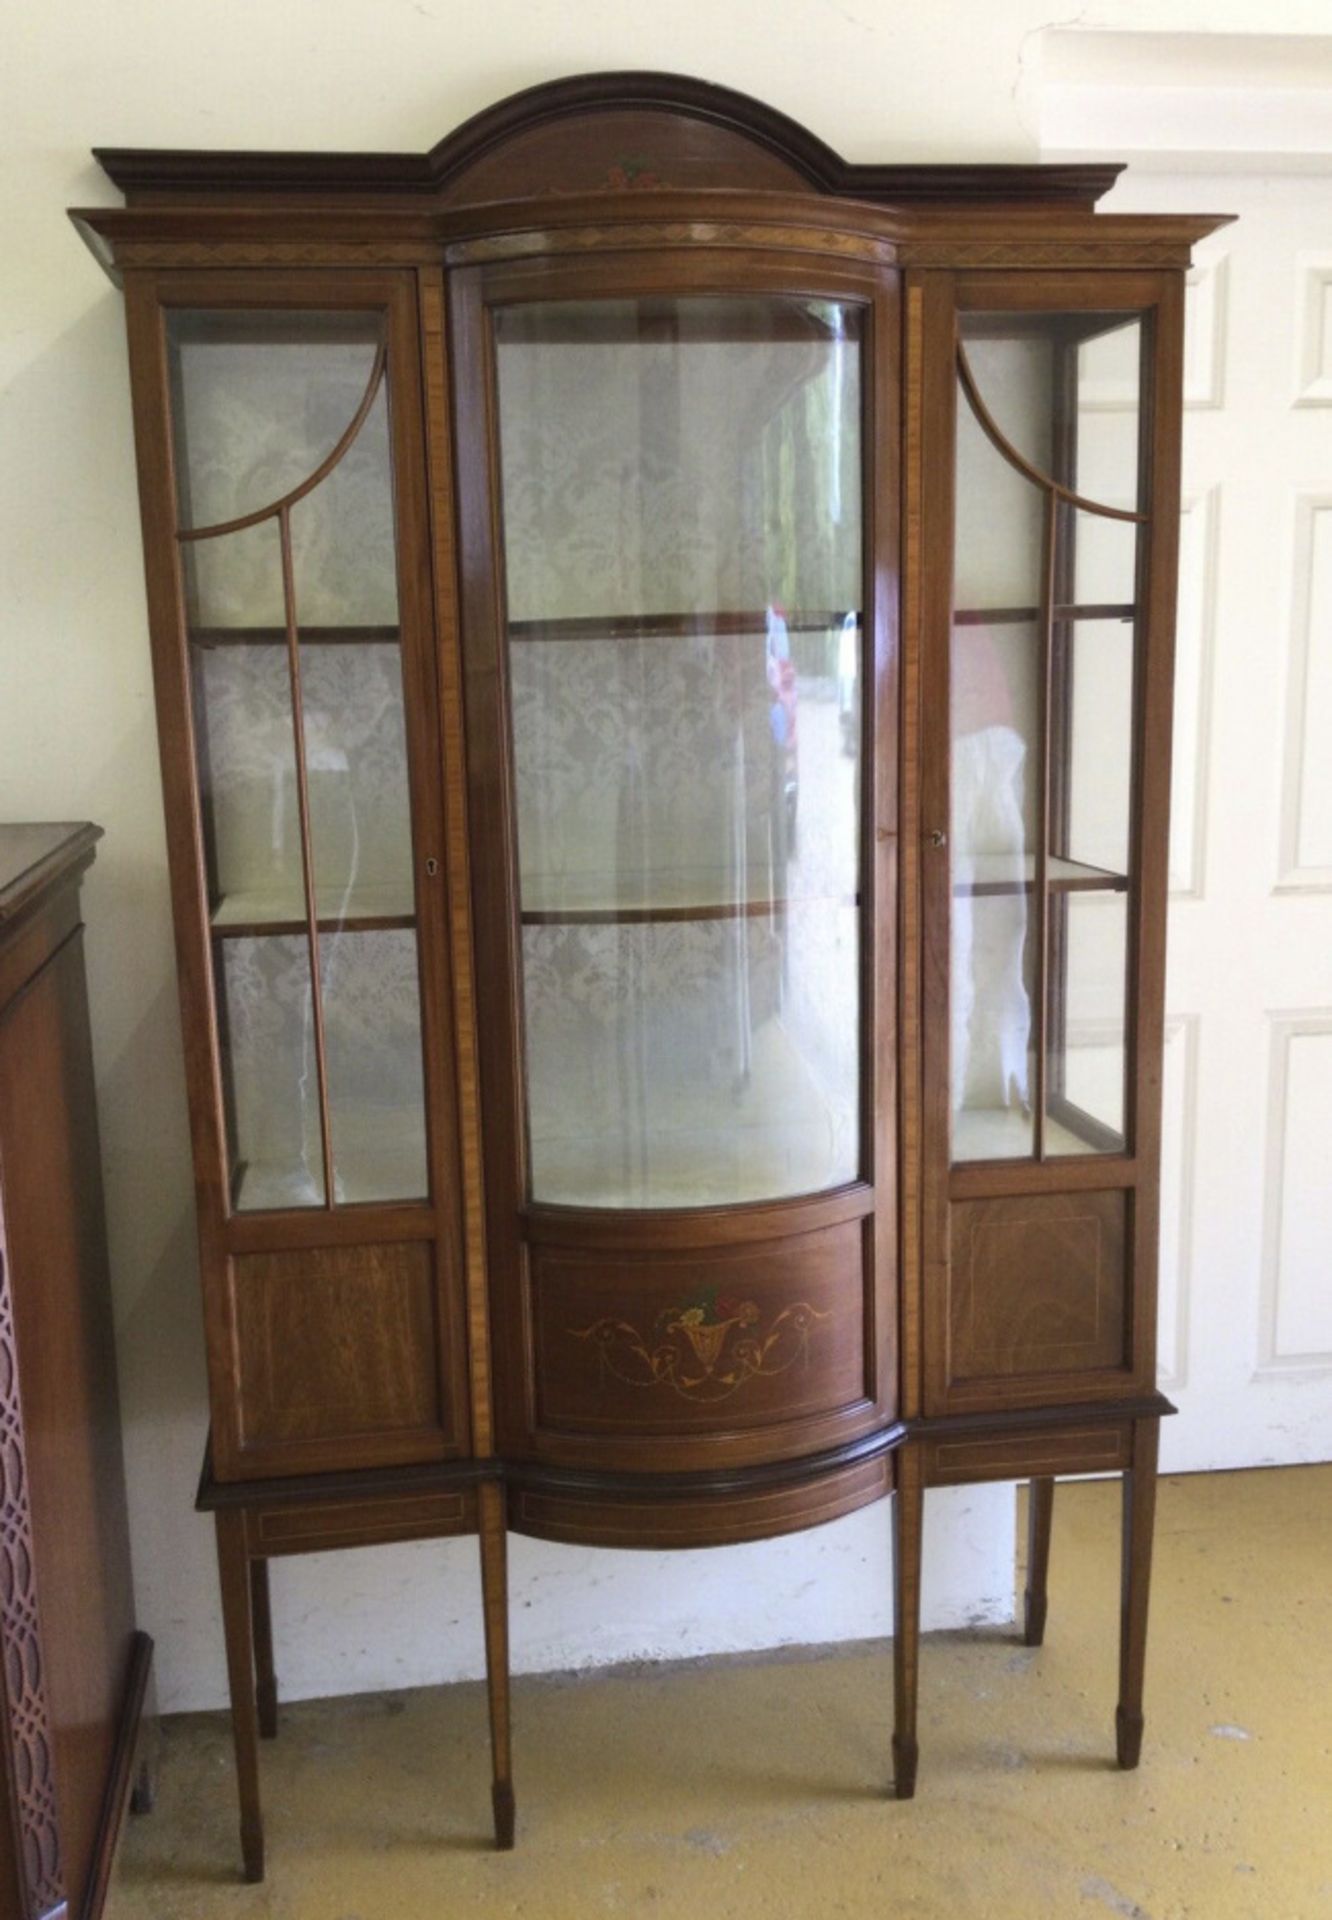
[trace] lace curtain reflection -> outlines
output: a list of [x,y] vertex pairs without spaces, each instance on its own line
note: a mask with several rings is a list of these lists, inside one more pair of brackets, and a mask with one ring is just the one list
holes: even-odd
[[[546,342],[532,313],[499,335],[502,466],[510,632],[509,669],[521,886],[528,1107],[535,1197],[593,1204],[688,1204],[831,1184],[855,1174],[856,1000],[855,932],[814,981],[807,968],[815,949],[791,898],[855,895],[857,856],[854,756],[804,860],[803,818],[826,749],[810,699],[832,702],[843,618],[860,607],[858,350],[809,321],[766,338],[752,313],[725,312],[716,333],[682,302],[675,337],[634,338],[628,313],[617,331],[600,311],[586,318],[595,345],[571,339],[567,314]],[[792,632],[788,612],[821,609],[817,633]]]

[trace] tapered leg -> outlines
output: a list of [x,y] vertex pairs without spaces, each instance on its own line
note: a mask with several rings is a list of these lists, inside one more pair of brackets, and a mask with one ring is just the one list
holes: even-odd
[[1032,1478],[1029,1485],[1027,1571],[1024,1598],[1024,1639],[1027,1646],[1036,1647],[1043,1643],[1047,1613],[1047,1584],[1055,1482],[1053,1477]]
[[909,1443],[899,1448],[895,1456],[895,1489],[893,1497],[893,1538],[895,1605],[894,1638],[894,1689],[895,1723],[893,1742],[895,1796],[901,1800],[914,1796],[917,1766],[917,1709],[921,1559],[923,1520],[923,1450]]
[[514,1846],[515,1803],[511,1768],[506,1509],[504,1488],[497,1483],[484,1481],[479,1492],[481,1563],[493,1777],[492,1794],[496,1847],[504,1851]]
[[160,1717],[155,1671],[150,1670],[140,1720],[139,1743],[129,1801],[130,1814],[145,1817],[155,1809],[161,1737]]
[[276,1739],[278,1726],[276,1677],[275,1673],[268,1560],[256,1559],[250,1562],[251,1605],[255,1648],[256,1689],[259,1732],[264,1739]]
[[1123,1523],[1119,1695],[1116,1717],[1116,1741],[1118,1764],[1126,1770],[1138,1766],[1143,1734],[1143,1693],[1150,1580],[1156,1495],[1159,1419],[1154,1416],[1133,1422],[1132,1467],[1123,1475]]
[[264,1847],[259,1790],[258,1717],[255,1684],[255,1652],[251,1586],[245,1541],[244,1515],[236,1511],[220,1511],[215,1515],[222,1605],[240,1810],[240,1829],[245,1878],[253,1883],[264,1879]]
[[137,1766],[129,1801],[130,1814],[137,1816],[145,1816],[153,1812],[156,1802],[156,1777],[150,1762],[145,1758]]

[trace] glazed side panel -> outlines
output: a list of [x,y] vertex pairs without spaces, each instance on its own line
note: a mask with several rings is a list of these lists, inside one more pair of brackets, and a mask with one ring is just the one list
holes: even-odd
[[[924,1169],[919,1346],[905,1360],[924,1415],[1015,1411],[1148,1394],[1154,1384],[1156,1279],[1173,633],[1181,420],[1182,276],[1179,272],[1051,272],[911,272],[907,278],[908,327],[918,326],[921,375],[912,399],[925,452],[920,473],[920,526],[906,592],[921,610],[923,735],[921,1007],[924,1042]],[[1125,1144],[1118,1150],[1033,1159],[950,1161],[951,881],[950,655],[953,630],[953,571],[958,315],[970,312],[1044,315],[1055,312],[1142,315],[1145,341],[1141,385],[1140,494],[1149,515],[1140,548],[1135,641],[1127,969]]]
[[[454,1086],[453,975],[435,629],[435,584],[429,528],[417,276],[412,271],[306,271],[274,266],[258,271],[129,271],[126,289],[154,672],[195,1172],[210,1381],[214,1472],[223,1481],[449,1459],[469,1451],[469,1433],[459,1126]],[[170,311],[230,309],[382,312],[387,340],[398,595],[425,1075],[430,1200],[310,1207],[297,1211],[235,1212],[229,1190],[226,1116],[219,1066],[220,1010],[215,986],[189,640],[179,547],[165,326]]]

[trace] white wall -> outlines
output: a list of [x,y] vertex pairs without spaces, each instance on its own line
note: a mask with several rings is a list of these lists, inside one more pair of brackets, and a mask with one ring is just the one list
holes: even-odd
[[[685,1],[647,13],[507,0],[465,10],[429,0],[186,0],[57,0],[10,10],[0,97],[0,504],[0,818],[96,818],[108,834],[86,892],[89,950],[140,1621],[157,1638],[163,1707],[215,1704],[224,1694],[208,1525],[190,1511],[206,1420],[189,1164],[119,298],[79,246],[62,209],[115,198],[87,154],[92,144],[421,149],[477,108],[535,80],[604,67],[667,67],[745,88],[796,115],[853,158],[1024,158],[1034,153],[1042,7],[1034,0],[924,6],[886,0],[833,9],[816,0],[787,0],[776,32],[771,0]],[[887,1629],[887,1514],[880,1506],[811,1536],[708,1555],[598,1555],[514,1543],[515,1661],[525,1667],[878,1633]],[[291,1695],[409,1683],[479,1670],[473,1543],[460,1541],[280,1564],[274,1580],[283,1686]],[[1011,1605],[1012,1501],[1005,1489],[975,1489],[933,1498],[927,1624],[1005,1617]],[[1104,26],[1318,31],[1327,24],[1322,0],[1105,0],[1085,13]]]

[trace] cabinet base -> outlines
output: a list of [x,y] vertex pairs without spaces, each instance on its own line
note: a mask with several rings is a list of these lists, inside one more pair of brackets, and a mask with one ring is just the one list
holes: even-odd
[[651,1549],[704,1547],[770,1538],[824,1524],[885,1496],[892,1491],[892,1456],[905,1431],[897,1424],[853,1447],[805,1460],[720,1475],[673,1476],[619,1476],[522,1466],[507,1469],[510,1529],[539,1538],[580,1545]]
[[247,1880],[263,1878],[264,1854],[258,1775],[258,1741],[276,1735],[278,1712],[266,1565],[271,1556],[470,1532],[480,1536],[493,1759],[492,1802],[496,1848],[514,1846],[515,1808],[510,1759],[506,1539],[509,1530],[574,1544],[656,1549],[711,1546],[768,1538],[824,1523],[892,1493],[895,1573],[893,1794],[913,1798],[917,1773],[917,1686],[923,1493],[930,1486],[1024,1477],[1033,1482],[1023,1636],[1034,1647],[1045,1637],[1048,1558],[1055,1475],[1119,1468],[1124,1482],[1124,1553],[1116,1749],[1121,1768],[1138,1765],[1143,1730],[1142,1691],[1159,1419],[1174,1408],[1159,1395],[1111,1405],[897,1423],[840,1449],[799,1461],[708,1474],[632,1475],[489,1461],[219,1486],[206,1458],[198,1505],[216,1515],[241,1809],[242,1856]]

